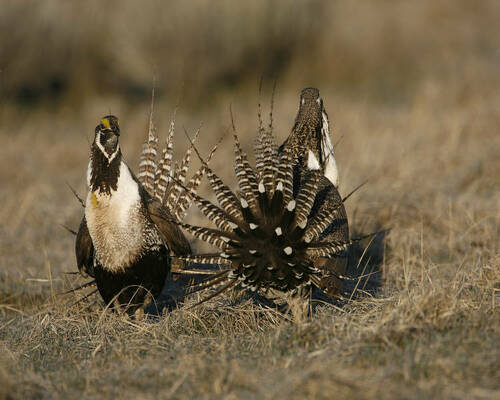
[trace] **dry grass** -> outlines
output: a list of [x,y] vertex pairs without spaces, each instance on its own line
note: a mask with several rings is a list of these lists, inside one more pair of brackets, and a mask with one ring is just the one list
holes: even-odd
[[[356,34],[342,27],[350,51],[376,63],[379,59],[368,50],[382,44],[379,14],[407,17],[408,27],[394,19],[393,24],[399,28],[390,51],[397,66],[411,61],[427,38],[429,49],[419,62],[436,65],[409,77],[401,91],[394,82],[406,80],[399,70],[386,86],[370,65],[357,66],[367,82],[348,94],[337,91],[336,82],[317,70],[318,84],[334,127],[334,140],[344,137],[337,148],[343,194],[369,176],[371,182],[348,202],[347,208],[354,234],[382,228],[391,228],[384,238],[370,245],[359,267],[380,268],[383,273],[371,282],[361,281],[351,301],[335,306],[318,306],[309,317],[297,303],[291,318],[252,303],[245,294],[233,293],[192,310],[178,309],[155,320],[132,320],[104,311],[102,305],[70,307],[76,297],[57,294],[80,281],[62,272],[75,270],[73,239],[60,225],[77,226],[82,210],[66,186],[67,181],[83,193],[89,139],[98,118],[110,110],[122,119],[124,157],[135,166],[147,123],[147,104],[136,107],[116,96],[89,97],[79,109],[72,105],[21,110],[4,102],[0,110],[0,205],[0,399],[43,398],[283,398],[406,398],[495,399],[500,397],[500,157],[500,78],[498,71],[498,35],[487,36],[494,28],[480,23],[494,17],[495,3],[473,12],[465,5],[448,14],[430,3],[419,8],[403,2],[394,9],[384,2],[381,11],[364,11],[340,1],[337,11],[354,17],[367,30]],[[202,150],[206,151],[229,126],[228,105],[231,101],[243,143],[249,150],[256,126],[257,79],[249,90],[242,86],[232,92],[222,89],[217,98],[193,111],[194,106],[180,107],[177,126],[193,131],[202,120]],[[292,84],[300,59],[285,73],[275,101],[276,134],[283,140],[291,127],[303,78]],[[215,158],[213,168],[231,183],[233,172],[227,165],[232,143],[226,139]],[[165,134],[175,102],[161,97],[157,113],[159,130]],[[431,14],[441,22],[425,31],[427,18]],[[363,247],[354,250],[352,264],[359,260]],[[193,208],[190,219],[203,222]],[[180,130],[179,155],[185,141]]]

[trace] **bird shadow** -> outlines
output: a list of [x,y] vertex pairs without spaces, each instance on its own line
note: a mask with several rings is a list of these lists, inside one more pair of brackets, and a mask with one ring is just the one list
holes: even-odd
[[[146,314],[152,317],[159,316],[181,307],[185,303],[186,297],[190,294],[189,291],[190,287],[200,283],[211,276],[211,274],[198,274],[194,275],[184,274],[175,275],[170,273],[167,278],[164,286],[160,295],[155,302],[147,305],[144,310]],[[190,269],[204,271],[202,270],[216,272],[220,270],[218,266],[214,264],[207,264],[195,263],[188,266]]]
[[385,240],[387,231],[381,231],[366,243],[358,242],[350,246],[348,253],[348,258],[345,277],[342,281],[341,292],[339,298],[333,298],[327,295],[321,290],[317,288],[313,288],[311,297],[311,301],[313,310],[320,305],[329,304],[341,307],[353,300],[376,296],[382,286],[383,280],[383,269],[384,253],[386,250]]

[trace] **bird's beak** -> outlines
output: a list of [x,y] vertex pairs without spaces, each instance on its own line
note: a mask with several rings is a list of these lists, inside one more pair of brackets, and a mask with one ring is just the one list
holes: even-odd
[[105,129],[100,132],[105,133],[113,133],[115,136],[119,137],[120,135],[120,133],[115,130],[109,129]]

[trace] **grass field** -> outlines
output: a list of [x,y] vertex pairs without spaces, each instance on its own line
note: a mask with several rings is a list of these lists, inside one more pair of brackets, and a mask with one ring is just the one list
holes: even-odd
[[[125,159],[134,168],[146,133],[149,104],[114,92],[91,91],[76,101],[78,87],[69,84],[67,96],[26,106],[3,96],[0,109],[0,363],[0,399],[130,398],[325,399],[392,399],[397,398],[500,399],[500,35],[500,29],[489,24],[500,14],[496,2],[485,2],[474,11],[465,1],[455,8],[450,1],[441,6],[403,2],[393,9],[388,2],[362,10],[348,2],[338,2],[336,18],[351,16],[361,29],[335,28],[332,37],[314,44],[315,51],[328,64],[334,57],[327,46],[343,44],[342,60],[330,71],[319,63],[304,68],[308,61],[291,55],[288,68],[280,70],[274,110],[275,130],[279,143],[289,134],[298,104],[298,92],[309,83],[319,87],[330,117],[340,173],[340,190],[344,195],[368,177],[369,182],[346,203],[352,235],[388,228],[385,235],[352,251],[350,272],[354,275],[380,270],[380,274],[345,285],[352,299],[335,305],[319,305],[309,316],[300,302],[293,300],[291,316],[257,305],[244,293],[234,292],[194,309],[180,308],[155,320],[133,320],[106,311],[100,302],[72,305],[80,296],[59,294],[84,280],[63,272],[76,271],[72,236],[60,226],[77,227],[83,212],[66,183],[85,193],[84,179],[94,127],[102,116],[111,112],[121,118],[121,144]],[[231,103],[242,144],[250,152],[257,125],[258,73],[198,101],[190,100],[195,89],[190,88],[177,114],[177,156],[181,155],[186,145],[182,127],[192,133],[202,123],[199,146],[204,153],[230,128],[229,107]],[[234,171],[229,166],[233,146],[227,136],[211,165],[227,182],[234,183]],[[160,134],[165,136],[177,96],[165,93],[157,98],[156,119]],[[389,36],[378,19],[386,15],[394,33]],[[262,100],[267,110],[271,84],[266,80]],[[195,83],[208,90],[211,77],[198,77]],[[194,207],[187,219],[205,224]],[[379,55],[383,42],[390,38],[386,52]],[[206,185],[201,190],[204,195],[214,197]],[[308,38],[304,32],[297,42]],[[8,86],[15,94],[17,85]]]

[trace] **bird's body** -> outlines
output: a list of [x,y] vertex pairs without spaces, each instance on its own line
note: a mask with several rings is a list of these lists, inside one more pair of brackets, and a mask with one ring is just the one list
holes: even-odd
[[327,125],[324,121],[326,115],[318,89],[305,89],[302,93],[297,117],[292,133],[280,148],[275,145],[272,130],[267,131],[260,126],[255,152],[256,166],[252,167],[235,134],[235,170],[240,192],[236,193],[228,187],[211,171],[207,170],[209,182],[217,197],[219,207],[196,195],[192,196],[194,201],[209,220],[215,225],[216,229],[199,227],[186,224],[180,224],[190,234],[219,248],[220,252],[188,256],[187,260],[205,263],[221,263],[229,265],[228,269],[196,286],[193,290],[223,285],[217,294],[237,284],[255,290],[272,288],[285,292],[292,291],[310,283],[334,297],[340,290],[339,282],[346,265],[346,250],[355,240],[349,240],[347,220],[342,199],[337,191],[338,177]]
[[[294,167],[294,192],[297,193],[300,187],[304,184],[303,178],[307,170],[321,170],[323,176],[319,180],[317,201],[312,210],[312,214],[316,213],[320,204],[325,202],[333,206],[343,202],[338,190],[339,182],[339,175],[332,145],[329,126],[329,120],[318,89],[314,88],[306,88],[301,91],[296,119],[290,135],[280,147],[280,151],[288,150],[297,161]],[[322,287],[329,295],[337,295],[341,289],[341,280],[339,276],[345,275],[348,258],[347,249],[334,255],[330,258],[316,261],[315,265],[323,270]],[[349,232],[347,215],[343,204],[335,210],[336,216],[322,234],[321,240],[349,241]]]
[[[90,190],[87,197],[85,212],[85,218],[95,251],[94,272],[98,288],[104,300],[108,303],[117,295],[120,304],[134,304],[143,302],[146,293],[141,293],[145,290],[150,291],[152,296],[156,298],[160,293],[170,267],[169,250],[158,229],[149,217],[146,204],[148,200],[146,194],[140,185],[134,178],[128,167],[124,162],[120,160],[120,166],[117,172],[115,189],[110,187],[109,192],[98,190]],[[128,288],[122,295],[118,294],[123,288]],[[92,175],[93,166],[91,165],[89,175]],[[135,291],[139,291],[135,296],[131,296]]]
[[106,303],[116,299],[120,305],[126,307],[130,312],[143,305],[148,295],[156,299],[161,292],[170,269],[171,261],[170,255],[174,250],[176,254],[190,254],[189,244],[177,226],[171,222],[172,216],[169,210],[157,199],[153,198],[134,175],[123,160],[118,142],[119,128],[117,117],[107,116],[102,119],[96,130],[96,135],[91,148],[91,156],[87,173],[88,192],[85,204],[85,213],[78,232],[76,242],[77,265],[80,271],[94,277],[99,291]]
[[163,244],[160,235],[153,223],[149,220],[144,206],[145,200],[139,193],[140,188],[138,182],[134,180],[128,166],[122,161],[119,168],[115,190],[111,189],[110,193],[102,192],[98,189],[89,191],[86,203],[85,216],[99,261],[106,270],[113,272],[118,272],[122,271],[135,262],[149,247]]

